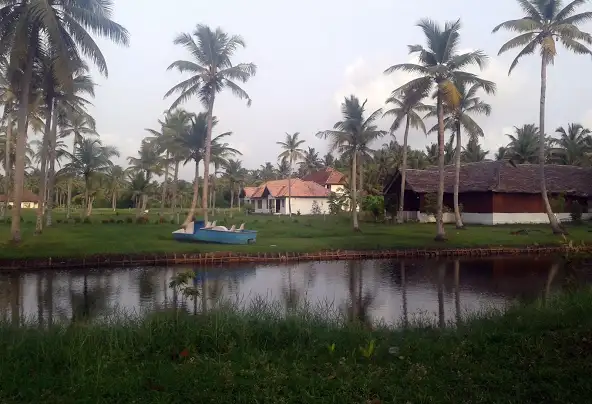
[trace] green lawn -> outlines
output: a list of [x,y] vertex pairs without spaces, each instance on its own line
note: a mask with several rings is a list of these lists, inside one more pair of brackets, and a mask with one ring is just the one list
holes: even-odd
[[468,322],[457,329],[371,330],[351,325],[341,325],[299,315],[283,319],[273,315],[251,314],[217,311],[195,316],[159,313],[144,320],[124,321],[112,326],[83,324],[48,329],[18,328],[0,324],[0,403],[299,403],[371,404],[394,403],[493,403],[589,403],[592,390],[592,291],[588,290],[572,295],[565,295],[544,305],[540,303],[510,310],[504,315],[490,315]]
[[[92,224],[79,223],[75,224],[56,223],[54,227],[45,229],[43,235],[34,235],[34,215],[32,211],[25,212],[23,227],[23,242],[18,246],[11,245],[8,241],[10,237],[10,227],[8,223],[0,223],[0,259],[59,257],[74,257],[103,254],[168,253],[198,253],[218,251],[229,251],[250,253],[265,252],[311,252],[323,250],[377,250],[405,248],[512,246],[552,245],[561,243],[563,239],[552,234],[548,226],[539,225],[487,226],[471,226],[466,230],[457,230],[452,226],[447,227],[448,243],[434,243],[435,224],[409,224],[401,225],[365,222],[361,223],[361,233],[352,232],[349,216],[335,216],[317,217],[295,216],[291,219],[287,217],[256,215],[244,216],[234,211],[232,219],[230,211],[222,211],[215,216],[218,224],[228,225],[246,223],[246,228],[259,231],[257,244],[247,246],[227,246],[179,243],[172,240],[171,232],[179,227],[169,222],[171,216],[166,216],[167,224],[155,224],[159,217],[151,211],[150,224],[125,223],[126,217],[133,217],[133,211],[119,211],[117,216],[109,210],[99,210],[92,216]],[[588,223],[569,227],[569,238],[575,242],[592,243],[592,228]],[[511,234],[519,229],[527,229],[529,234]],[[101,223],[110,219],[124,221],[124,223]],[[62,220],[65,214],[57,212],[54,220]]]

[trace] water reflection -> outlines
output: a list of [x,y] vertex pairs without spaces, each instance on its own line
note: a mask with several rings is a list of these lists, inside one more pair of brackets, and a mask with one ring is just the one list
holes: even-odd
[[[592,271],[582,266],[566,265],[557,259],[526,257],[445,261],[421,260],[394,261],[390,260],[306,263],[281,266],[263,265],[259,266],[147,268],[59,272],[55,271],[0,273],[0,318],[15,325],[23,324],[24,320],[36,322],[41,328],[56,322],[84,322],[105,319],[119,311],[140,313],[176,307],[196,313],[207,311],[224,301],[230,300],[246,307],[257,297],[282,305],[287,313],[305,304],[333,305],[345,318],[368,326],[377,321],[396,323],[404,327],[428,320],[440,327],[459,322],[469,314],[490,307],[500,307],[512,301],[531,301],[540,297],[543,303],[559,288],[571,289],[592,280]],[[195,269],[194,287],[199,291],[198,299],[186,299],[168,286],[173,275]]]

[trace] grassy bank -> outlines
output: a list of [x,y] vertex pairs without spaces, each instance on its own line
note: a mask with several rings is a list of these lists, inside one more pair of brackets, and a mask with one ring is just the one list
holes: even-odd
[[[246,228],[259,231],[257,244],[247,246],[228,246],[178,243],[172,240],[171,232],[177,229],[178,225],[170,223],[170,217],[166,216],[166,222],[157,224],[159,217],[151,212],[148,224],[135,224],[133,211],[120,211],[116,213],[106,210],[95,212],[91,219],[92,223],[57,223],[53,228],[47,228],[41,236],[34,235],[34,212],[26,212],[23,227],[23,243],[16,247],[8,243],[10,236],[10,225],[0,223],[0,259],[56,257],[76,257],[100,254],[173,253],[200,253],[216,251],[232,251],[240,253],[275,252],[311,252],[323,250],[372,250],[405,248],[515,246],[551,245],[561,243],[563,239],[552,234],[549,227],[544,225],[480,226],[471,226],[466,230],[457,230],[452,226],[447,227],[448,243],[433,242],[435,224],[412,224],[398,225],[368,222],[361,223],[361,233],[353,233],[348,216],[309,217],[303,216],[284,217],[260,215],[245,216],[236,212],[220,211],[214,217],[219,224],[228,225],[246,223]],[[569,227],[569,238],[575,242],[592,243],[592,234],[590,224]],[[64,214],[56,213],[55,218],[61,221]],[[520,230],[528,230],[516,234]]]
[[0,402],[7,403],[135,403],[376,403],[586,403],[592,393],[592,290],[566,295],[543,306],[538,304],[512,309],[504,315],[492,315],[470,321],[456,330],[419,329],[403,331],[381,329],[369,330],[350,325],[342,327],[312,317],[294,316],[283,320],[274,315],[216,312],[198,316],[157,314],[143,321],[130,321],[111,326],[77,325],[66,328],[53,328],[48,331],[0,326]]

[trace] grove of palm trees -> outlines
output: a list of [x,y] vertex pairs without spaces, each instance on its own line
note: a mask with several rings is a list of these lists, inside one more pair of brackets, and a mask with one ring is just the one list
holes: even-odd
[[[461,51],[462,47],[478,45],[463,37],[461,20],[443,23],[424,18],[417,23],[417,44],[407,46],[414,61],[385,66],[385,75],[401,72],[412,73],[413,79],[392,90],[382,109],[369,110],[366,100],[352,94],[343,99],[340,119],[332,129],[318,128],[315,141],[306,141],[296,128],[279,129],[275,144],[279,152],[256,167],[246,167],[233,141],[246,137],[237,121],[232,132],[217,130],[220,121],[232,121],[230,117],[216,115],[218,96],[223,93],[252,104],[247,88],[258,69],[254,63],[242,62],[236,53],[247,45],[243,37],[201,24],[175,37],[172,46],[180,48],[187,57],[170,62],[166,73],[179,81],[163,95],[171,107],[159,117],[157,127],[147,128],[136,155],[123,156],[115,145],[106,144],[100,137],[101,126],[88,111],[96,92],[91,70],[108,76],[108,64],[94,38],[102,37],[125,47],[130,41],[130,33],[111,18],[115,1],[90,2],[79,0],[66,1],[0,0],[0,85],[2,166],[2,219],[10,223],[11,241],[18,244],[23,238],[22,228],[28,229],[33,221],[22,207],[24,194],[36,194],[39,202],[35,215],[34,233],[40,238],[46,228],[73,221],[92,221],[93,210],[129,210],[138,218],[157,210],[161,222],[189,222],[198,214],[206,220],[220,208],[241,208],[240,189],[275,179],[294,179],[329,166],[346,174],[348,206],[360,206],[365,197],[381,195],[384,182],[398,169],[404,180],[406,169],[438,166],[440,187],[437,195],[436,240],[447,239],[443,219],[444,165],[455,164],[454,211],[458,230],[464,227],[458,201],[460,164],[493,159],[540,165],[540,192],[554,233],[564,232],[553,214],[547,194],[543,168],[545,164],[592,165],[592,138],[590,130],[577,122],[566,121],[563,126],[551,131],[545,125],[547,75],[555,74],[552,64],[560,47],[578,55],[591,55],[592,36],[579,28],[592,18],[588,0],[516,0],[524,13],[493,28],[493,32],[506,30],[519,33],[499,48],[499,54],[519,49],[508,73],[514,72],[523,56],[540,57],[540,118],[538,122],[507,122],[515,131],[507,134],[507,145],[496,151],[482,149],[481,139],[490,135],[481,126],[493,110],[489,102],[496,94],[496,84],[474,70],[484,71],[489,58],[483,50]],[[424,149],[414,149],[409,146],[410,129],[437,138]],[[358,210],[349,208],[353,230],[360,230]],[[403,198],[393,213],[399,223],[403,221]],[[180,179],[181,168],[190,166],[193,178]],[[117,163],[121,157],[128,165]],[[293,214],[289,198],[288,211]]]

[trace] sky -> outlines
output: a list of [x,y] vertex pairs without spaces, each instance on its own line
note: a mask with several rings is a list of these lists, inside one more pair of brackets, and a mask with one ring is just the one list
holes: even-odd
[[[460,47],[465,50],[481,49],[491,56],[489,66],[480,73],[482,77],[497,82],[497,96],[482,96],[494,108],[490,117],[475,117],[486,133],[482,143],[492,158],[497,148],[507,144],[506,133],[511,133],[513,127],[538,122],[540,82],[540,59],[536,55],[525,58],[508,78],[507,70],[516,52],[497,56],[498,48],[513,35],[507,32],[491,33],[493,27],[505,20],[522,17],[522,13],[515,0],[479,1],[471,0],[367,0],[363,2],[348,0],[301,0],[297,2],[262,0],[220,0],[213,2],[186,0],[167,0],[166,5],[156,0],[115,1],[114,19],[129,30],[131,39],[130,47],[121,47],[102,39],[97,40],[107,60],[109,71],[108,79],[94,74],[98,86],[91,113],[95,116],[103,143],[117,146],[122,154],[116,163],[126,166],[126,157],[136,154],[147,128],[159,129],[157,121],[170,106],[174,98],[162,99],[167,90],[186,77],[175,71],[167,71],[168,64],[179,59],[191,59],[182,47],[172,44],[178,33],[193,31],[198,22],[220,28],[231,34],[240,34],[247,43],[246,49],[237,51],[233,63],[254,62],[258,68],[256,76],[243,86],[253,100],[251,108],[228,92],[218,96],[214,112],[220,122],[217,129],[220,133],[232,130],[231,144],[242,152],[243,167],[254,169],[268,161],[276,164],[279,147],[276,142],[284,140],[286,133],[300,132],[302,139],[322,155],[327,152],[327,142],[314,136],[318,131],[331,128],[340,118],[340,104],[350,93],[368,101],[369,110],[381,109],[391,91],[409,79],[403,72],[386,77],[382,72],[391,65],[410,61],[407,44],[423,44],[423,34],[416,24],[419,19],[428,17],[442,23],[460,18],[462,23]],[[592,127],[592,82],[589,78],[592,62],[590,57],[572,55],[560,46],[555,64],[548,69],[547,114],[547,134],[573,121]],[[419,148],[436,141],[436,136],[411,131],[409,141],[412,147]],[[183,105],[189,111],[198,112],[204,109],[194,98]],[[181,169],[180,178],[192,180],[193,170],[189,165]],[[384,120],[379,124],[387,130],[391,122]],[[376,146],[391,140],[388,134]],[[403,134],[399,132],[394,135],[401,143]],[[592,23],[583,28],[592,32]]]

